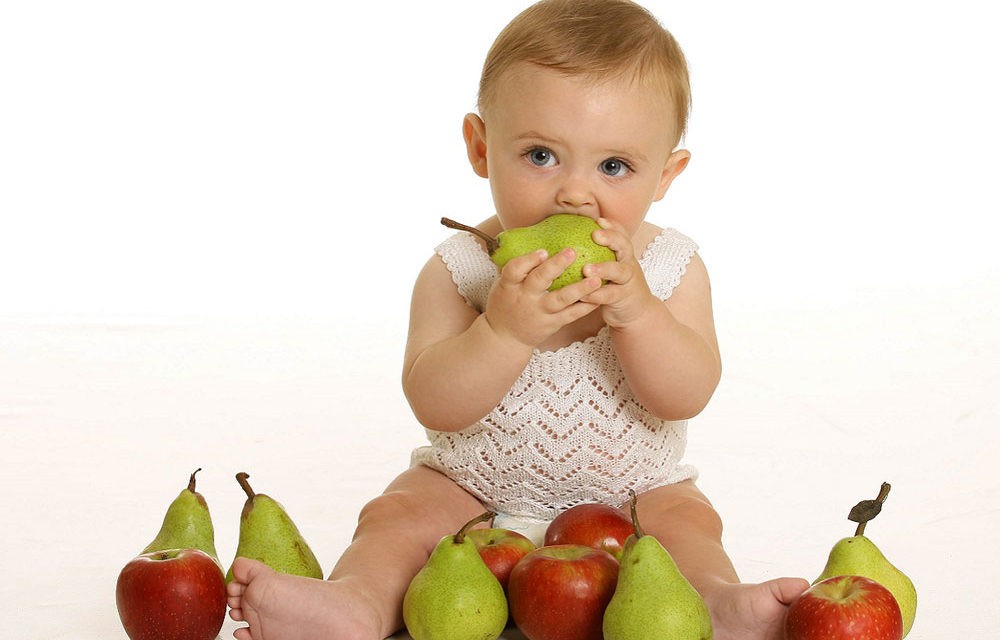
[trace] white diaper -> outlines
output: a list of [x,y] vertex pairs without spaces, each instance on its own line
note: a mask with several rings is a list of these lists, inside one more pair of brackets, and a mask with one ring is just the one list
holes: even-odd
[[498,513],[495,517],[492,525],[494,528],[507,529],[521,534],[530,539],[535,545],[539,547],[543,546],[545,533],[549,525],[550,521],[540,521],[520,518],[506,514]]

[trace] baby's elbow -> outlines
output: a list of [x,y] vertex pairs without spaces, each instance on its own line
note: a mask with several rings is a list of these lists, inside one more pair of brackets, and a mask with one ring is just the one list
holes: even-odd
[[436,414],[433,403],[424,402],[420,394],[415,394],[412,390],[408,388],[405,379],[403,389],[412,414],[419,424],[428,429],[437,430],[441,430],[437,425],[437,421]]
[[695,417],[701,413],[707,405],[707,400],[700,402],[673,402],[656,410],[652,411],[656,417],[666,421],[681,421],[688,420]]
[[454,433],[460,431],[469,426],[468,424],[447,419],[440,416],[433,416],[422,414],[414,413],[418,421],[424,428],[434,431]]
[[716,389],[720,378],[716,374],[713,379],[709,380],[704,384],[686,394],[664,400],[653,413],[663,420],[674,421],[688,420],[697,416],[706,408]]
[[454,419],[448,411],[442,411],[440,403],[430,402],[425,402],[412,398],[407,393],[407,398],[413,415],[420,425],[429,430],[445,432],[455,432],[469,426]]
[[711,395],[688,403],[678,410],[682,417],[676,418],[679,420],[687,420],[695,417],[701,413],[707,406],[711,396]]
[[411,399],[410,404],[412,413],[419,424],[424,428],[436,431],[444,431],[447,429],[442,429],[441,425],[434,412],[429,408],[423,406],[419,403],[413,402]]
[[704,376],[699,384],[695,385],[690,394],[686,398],[683,409],[683,413],[688,414],[682,419],[690,419],[700,414],[707,406],[714,394],[721,379],[721,364],[717,358],[712,367],[706,370]]

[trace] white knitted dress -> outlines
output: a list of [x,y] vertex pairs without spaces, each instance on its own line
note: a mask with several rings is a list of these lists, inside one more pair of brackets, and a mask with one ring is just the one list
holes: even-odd
[[[536,350],[521,375],[497,407],[475,424],[455,433],[426,430],[430,445],[414,450],[411,461],[444,473],[484,503],[486,508],[529,522],[546,522],[574,504],[601,502],[618,506],[627,502],[630,487],[638,493],[697,476],[695,468],[681,463],[686,441],[686,421],[664,421],[651,414],[635,400],[621,370],[606,327],[593,337],[547,353]],[[498,271],[473,236],[459,232],[435,249],[451,272],[459,292],[471,306],[481,311]],[[692,240],[672,229],[663,230],[639,260],[653,294],[662,299],[669,298],[697,247]]]

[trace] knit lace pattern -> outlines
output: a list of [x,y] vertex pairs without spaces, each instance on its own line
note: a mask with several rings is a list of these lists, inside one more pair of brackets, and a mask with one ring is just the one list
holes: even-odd
[[[687,421],[665,421],[651,414],[633,396],[614,352],[607,326],[594,336],[554,351],[535,351],[525,369],[496,408],[478,422],[456,433],[425,430],[430,444],[415,450],[410,461],[442,472],[485,504],[486,508],[530,522],[546,522],[574,505],[597,502],[619,506],[628,502],[628,489],[639,492],[697,477],[696,468],[682,463],[686,441]],[[435,249],[449,269],[460,294],[480,312],[499,272],[479,243],[468,233],[454,234]],[[639,261],[653,294],[665,301],[680,281],[697,245],[675,229],[665,229],[651,242]]]

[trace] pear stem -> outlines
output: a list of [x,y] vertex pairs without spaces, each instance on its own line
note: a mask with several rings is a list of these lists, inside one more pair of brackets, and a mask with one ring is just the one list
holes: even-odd
[[249,478],[249,474],[245,472],[240,472],[236,474],[236,479],[237,481],[248,497],[248,499],[254,499],[255,493],[249,484],[247,480]]
[[630,501],[630,507],[631,517],[637,540],[645,535],[640,525],[637,512],[637,496],[633,489],[629,489]]
[[487,511],[466,523],[455,535],[453,540],[455,544],[463,544],[466,535],[471,528],[480,523],[492,520],[496,514],[491,511]]
[[[883,482],[878,495],[874,500],[880,510],[881,506],[886,500],[891,489],[891,485],[887,482]],[[877,515],[878,511],[876,511],[870,518],[864,519],[859,522],[855,532],[855,536],[860,536],[864,534],[867,523]]]
[[499,241],[495,238],[476,228],[457,222],[446,217],[441,217],[441,224],[452,229],[468,232],[482,239],[486,244],[487,251],[491,256],[499,247]]
[[196,482],[196,474],[203,469],[199,468],[192,472],[189,479],[189,483],[187,487],[187,490],[193,493],[195,492]]

